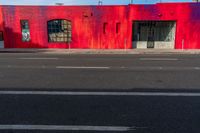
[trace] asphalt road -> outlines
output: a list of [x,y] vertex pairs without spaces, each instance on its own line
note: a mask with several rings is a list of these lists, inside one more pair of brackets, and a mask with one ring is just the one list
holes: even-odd
[[[3,133],[119,133],[193,133],[199,133],[200,131],[199,125],[200,121],[200,93],[183,93],[179,92],[174,93],[150,93],[146,92],[142,93],[130,92],[129,93],[121,92],[116,93],[110,92],[104,92],[103,94],[99,92],[69,92],[63,92],[59,94],[55,92],[37,92],[37,94],[33,92],[19,92],[15,94],[17,92],[9,92],[10,94],[0,91],[0,102],[0,132]],[[198,96],[193,95],[198,94]]]
[[16,53],[4,54],[0,54],[0,88],[11,89],[78,89],[76,90],[83,89],[148,89],[146,88],[155,89],[199,89],[200,84],[199,80],[200,74],[200,55],[62,55],[50,54],[28,53]]
[[200,76],[200,55],[71,55],[28,53],[0,53],[0,133],[96,133],[190,133],[200,133],[200,89],[199,91],[200,84],[199,80]]

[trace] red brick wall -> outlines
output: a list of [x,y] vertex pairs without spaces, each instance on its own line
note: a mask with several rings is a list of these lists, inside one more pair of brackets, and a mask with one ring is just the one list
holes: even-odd
[[[47,21],[54,19],[67,19],[72,21],[72,37],[71,48],[88,48],[99,49],[132,48],[132,22],[135,20],[156,20],[167,21],[171,20],[176,21],[177,25],[176,29],[175,48],[182,48],[182,42],[184,39],[184,48],[189,49],[194,48],[200,48],[200,4],[192,3],[163,3],[165,4],[145,5],[138,5],[116,6],[3,6],[3,16],[4,24],[3,22],[5,41],[5,48],[68,48],[69,44],[63,43],[49,43],[47,33]],[[22,19],[30,20],[29,21],[31,38],[31,42],[22,42],[22,37],[21,33],[20,20]],[[120,22],[120,32],[116,34],[116,24]],[[103,28],[104,23],[107,23],[107,31],[104,35]],[[1,11],[0,13],[0,19],[1,17]]]

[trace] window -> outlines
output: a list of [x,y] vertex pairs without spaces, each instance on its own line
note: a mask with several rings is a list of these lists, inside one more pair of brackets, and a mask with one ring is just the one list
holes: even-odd
[[107,27],[108,23],[104,23],[103,28],[103,32],[105,35],[107,31]]
[[120,29],[121,23],[116,23],[116,33],[119,33],[120,31]]
[[21,20],[21,24],[22,36],[22,41],[25,42],[29,42],[30,40],[30,33],[29,24],[28,20]]
[[71,21],[67,20],[63,20],[59,19],[61,20],[54,20],[48,21],[48,41],[51,42],[65,42],[70,43],[71,41],[72,34],[71,27]]
[[3,38],[3,33],[4,32],[0,31],[0,41],[1,41],[5,40]]

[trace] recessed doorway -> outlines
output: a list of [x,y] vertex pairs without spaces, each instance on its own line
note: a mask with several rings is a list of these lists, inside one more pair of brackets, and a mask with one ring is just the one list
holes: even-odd
[[175,36],[176,22],[174,21],[134,21],[133,24],[133,31],[132,29],[133,35],[132,40],[133,44],[133,48],[146,48],[165,49],[174,49],[175,41]]

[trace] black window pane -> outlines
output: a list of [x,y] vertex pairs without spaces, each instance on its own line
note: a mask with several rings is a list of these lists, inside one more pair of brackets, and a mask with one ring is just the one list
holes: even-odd
[[0,32],[0,41],[3,41],[3,32]]

